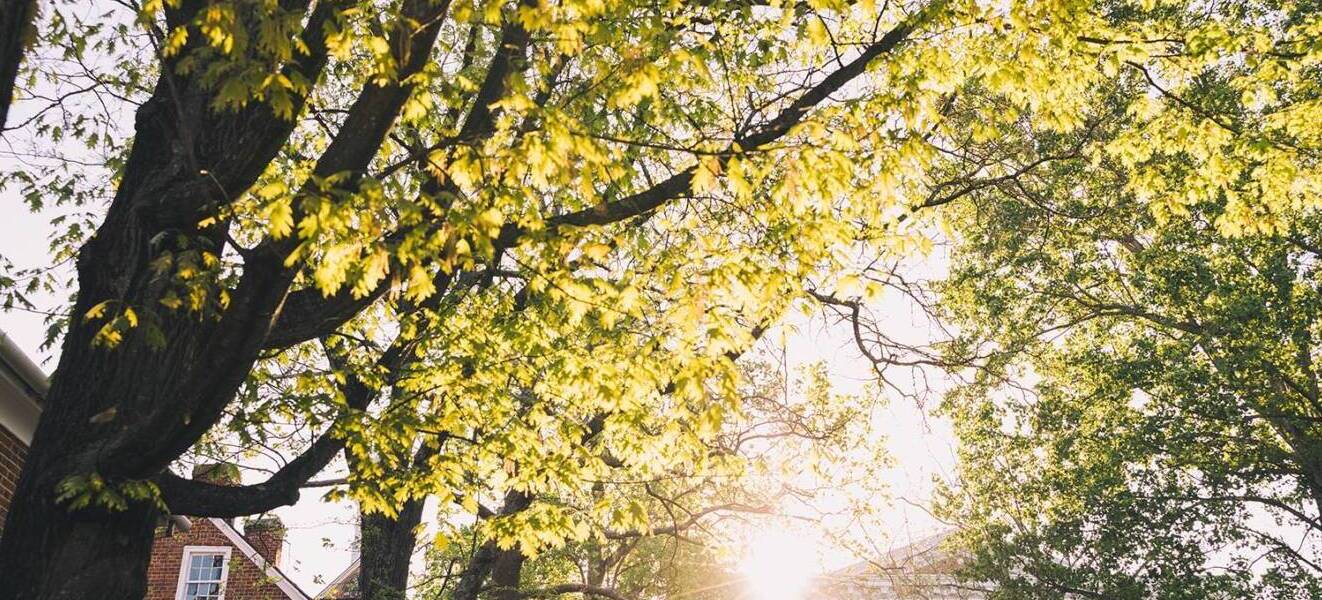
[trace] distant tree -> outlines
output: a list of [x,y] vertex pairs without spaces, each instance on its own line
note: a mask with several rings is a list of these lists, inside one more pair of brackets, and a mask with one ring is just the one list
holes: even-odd
[[[942,402],[960,440],[960,468],[939,506],[941,516],[962,527],[958,540],[971,557],[966,576],[1004,598],[1313,597],[1319,593],[1319,448],[1316,357],[1319,170],[1319,79],[1310,76],[1318,49],[1309,39],[1318,22],[1317,5],[1267,2],[1208,7],[1156,2],[1144,5],[1106,4],[1099,26],[1132,34],[1080,35],[1113,78],[1095,86],[1064,128],[989,77],[963,89],[944,111],[950,136],[941,142],[950,160],[929,171],[936,180],[918,204],[951,258],[950,273],[934,283],[909,276],[891,260],[866,262],[849,293],[822,287],[812,294],[853,326],[858,349],[886,376],[895,368],[940,368],[967,380]],[[858,289],[908,293],[946,326],[954,341],[938,349],[893,338]]]
[[[957,539],[969,553],[966,576],[992,588],[997,598],[1310,598],[1322,593],[1322,406],[1319,402],[1318,336],[1322,295],[1317,212],[1287,210],[1278,226],[1250,235],[1225,235],[1236,202],[1226,197],[1178,202],[1182,215],[1169,215],[1143,199],[1126,164],[1105,154],[1123,132],[1124,112],[1110,101],[1093,112],[1096,124],[1085,137],[1036,133],[998,139],[1003,147],[1030,146],[1064,158],[970,192],[968,202],[947,206],[944,216],[952,233],[950,274],[934,286],[938,310],[957,333],[940,362],[968,379],[943,401],[960,439],[958,479],[944,491],[939,513],[961,527]],[[1174,155],[1151,159],[1149,169],[1194,176],[1196,158]],[[1201,102],[1228,91],[1215,85],[1190,101]]]

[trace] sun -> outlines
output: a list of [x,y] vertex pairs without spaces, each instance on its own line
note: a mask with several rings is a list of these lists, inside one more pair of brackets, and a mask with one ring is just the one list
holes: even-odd
[[815,570],[816,561],[815,544],[806,537],[782,530],[761,532],[753,537],[738,568],[745,581],[751,600],[802,600]]

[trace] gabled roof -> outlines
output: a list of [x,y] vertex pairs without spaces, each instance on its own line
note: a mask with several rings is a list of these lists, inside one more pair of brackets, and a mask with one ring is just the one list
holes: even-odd
[[276,566],[263,557],[247,539],[225,520],[217,518],[208,518],[208,521],[220,531],[232,545],[236,548],[251,562],[264,572],[270,582],[280,589],[291,600],[311,600],[311,597],[304,592]]
[[356,600],[359,596],[358,583],[360,567],[360,557],[355,556],[350,565],[333,580],[316,596],[316,600]]

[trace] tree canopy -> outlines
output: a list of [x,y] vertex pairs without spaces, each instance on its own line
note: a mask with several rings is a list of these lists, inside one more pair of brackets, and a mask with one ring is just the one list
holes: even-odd
[[[1317,114],[1315,81],[1297,88],[1280,72],[1263,81],[1275,93],[1289,93],[1276,107],[1246,87],[1238,61],[1233,66],[1202,64],[1187,92],[1166,93],[1148,69],[1135,69],[1133,86],[1096,99],[1088,127],[1062,137],[1023,120],[1018,134],[1004,134],[986,144],[1031,157],[1030,148],[1054,158],[969,192],[973,200],[945,211],[951,242],[951,274],[935,286],[937,309],[959,332],[942,357],[943,365],[967,377],[967,384],[946,397],[945,410],[955,419],[961,446],[958,484],[947,489],[941,512],[962,527],[961,540],[972,553],[967,577],[990,584],[1003,597],[1183,598],[1188,597],[1312,597],[1319,586],[1315,530],[1318,523],[1316,366],[1317,309],[1316,140],[1288,121]],[[1193,116],[1198,129],[1135,111],[1153,98],[1153,88]],[[1315,6],[1284,6],[1280,24],[1315,22]],[[1246,172],[1284,169],[1301,176],[1272,184],[1247,178]],[[1242,7],[1210,15],[1218,24],[1239,15]],[[1309,60],[1277,49],[1279,60]],[[1246,125],[1278,123],[1248,135]],[[1179,139],[1163,151],[1144,150]]]

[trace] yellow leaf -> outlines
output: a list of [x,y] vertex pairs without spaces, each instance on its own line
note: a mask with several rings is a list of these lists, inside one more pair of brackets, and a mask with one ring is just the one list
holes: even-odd
[[605,258],[611,250],[610,245],[595,242],[587,244],[581,249],[584,256],[593,261],[599,261]]
[[836,288],[836,294],[841,297],[848,298],[855,298],[861,296],[865,291],[861,279],[855,275],[844,275],[838,282]]
[[292,232],[293,226],[293,213],[292,208],[288,202],[284,201],[277,201],[268,205],[264,211],[264,215],[268,223],[268,228],[272,236],[276,239],[281,239],[287,236]]
[[692,186],[695,193],[706,193],[711,191],[716,188],[717,179],[721,172],[721,163],[718,157],[714,156],[706,156],[701,160],[695,169],[692,182]]
[[820,18],[815,18],[808,22],[806,29],[809,39],[814,45],[825,45],[830,42],[830,37],[824,24]]
[[90,308],[85,315],[85,320],[91,320],[99,318],[103,315],[107,307],[112,301],[108,300],[99,303]]

